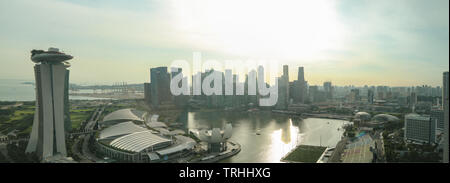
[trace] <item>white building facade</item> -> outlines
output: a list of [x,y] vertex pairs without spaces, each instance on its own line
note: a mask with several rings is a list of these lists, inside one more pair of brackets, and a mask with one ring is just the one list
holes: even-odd
[[436,122],[431,120],[429,116],[421,116],[417,114],[413,113],[414,114],[409,114],[405,116],[405,131],[404,136],[405,140],[410,140],[418,142],[427,143],[435,143],[436,139]]

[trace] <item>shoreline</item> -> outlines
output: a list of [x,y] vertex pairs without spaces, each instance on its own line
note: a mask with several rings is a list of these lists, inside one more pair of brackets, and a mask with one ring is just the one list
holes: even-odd
[[106,93],[70,93],[69,96],[85,97],[96,98],[99,100],[107,100],[111,99],[112,100],[131,99],[144,99],[144,95],[143,93],[133,94],[124,94]]
[[[228,140],[227,142],[227,146],[231,146],[232,147],[231,151],[224,154],[220,153],[215,153],[209,154],[199,160],[194,160],[187,163],[220,163],[219,161],[226,159],[238,154],[241,150],[241,146],[239,143],[232,141]],[[201,160],[204,158],[207,158],[210,156],[215,156],[210,159]],[[234,149],[233,146],[236,146]]]

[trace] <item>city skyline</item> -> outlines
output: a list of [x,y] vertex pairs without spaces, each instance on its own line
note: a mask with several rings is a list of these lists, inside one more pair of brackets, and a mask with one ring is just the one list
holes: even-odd
[[[289,164],[358,163],[449,163],[449,111],[448,107],[449,63],[449,0],[443,0],[377,0],[170,0],[35,0],[0,1],[0,146],[0,163],[99,163],[103,164],[130,163],[163,163],[174,164],[211,163],[225,164],[232,163],[283,163]],[[236,168],[226,165],[225,171],[192,167],[180,170],[178,176],[167,176],[187,181],[202,178],[210,181],[269,178],[271,170],[278,178],[279,169],[269,165],[265,168]]]
[[[140,83],[149,82],[149,67],[169,66],[172,61],[179,59],[192,60],[192,52],[199,51],[203,53],[204,59],[277,59],[280,65],[289,65],[289,81],[297,79],[297,67],[305,67],[305,78],[309,85],[320,85],[324,82],[331,81],[333,85],[418,86],[424,85],[441,86],[441,73],[448,70],[449,50],[448,1],[398,1],[394,2],[382,1],[338,1],[302,2],[284,1],[272,6],[271,1],[262,1],[256,9],[251,2],[239,3],[235,1],[219,2],[194,1],[189,3],[176,3],[172,1],[139,1],[133,4],[120,1],[78,1],[59,0],[0,2],[0,23],[5,26],[0,32],[0,52],[3,57],[0,63],[0,79],[33,79],[31,63],[27,69],[23,69],[24,62],[30,58],[24,53],[34,48],[54,46],[78,56],[76,65],[72,66],[71,82],[93,84],[119,82]],[[229,17],[226,10],[234,8],[235,13]],[[47,11],[38,11],[36,7],[43,8]],[[58,27],[51,30],[47,27]],[[245,13],[251,10],[253,14]],[[98,66],[108,66],[102,69]]]

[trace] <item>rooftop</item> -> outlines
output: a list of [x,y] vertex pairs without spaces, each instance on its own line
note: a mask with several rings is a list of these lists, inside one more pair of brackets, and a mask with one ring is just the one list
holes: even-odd
[[122,109],[112,112],[105,116],[102,122],[117,121],[139,121],[143,122],[143,119],[139,116],[136,114],[138,113],[133,110],[128,108],[129,109]]
[[72,59],[73,57],[73,56],[65,54],[61,52],[60,52],[58,48],[49,48],[48,51],[38,50],[32,50],[31,53],[31,60],[36,63],[43,62],[61,62]]
[[377,114],[379,115],[375,115],[372,119],[372,121],[385,122],[389,122],[400,121],[398,120],[400,119],[395,116],[388,114]]
[[422,120],[429,121],[430,117],[429,116],[421,115],[415,113],[412,113],[405,115],[405,119],[409,119]]
[[99,139],[103,139],[120,136],[130,134],[136,132],[147,131],[147,129],[139,126],[130,121],[129,122],[125,122],[114,125],[109,127],[105,129],[100,132]]
[[171,142],[171,140],[163,138],[159,136],[154,134],[150,131],[143,131],[141,132],[137,132],[117,138],[110,143],[111,146],[122,150],[133,152],[140,152],[144,150],[145,149],[156,146],[161,145],[167,144]]
[[161,150],[155,152],[159,153],[157,154],[163,155],[161,156],[167,155],[184,150],[193,149],[196,144],[196,142],[192,139],[188,137],[185,137],[180,135],[175,137],[177,138],[175,139],[179,139],[177,140],[182,141],[182,143],[178,145]]

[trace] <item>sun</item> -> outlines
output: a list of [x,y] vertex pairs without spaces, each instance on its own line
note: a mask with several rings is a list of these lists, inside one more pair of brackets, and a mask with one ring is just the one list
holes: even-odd
[[334,1],[317,0],[313,1],[291,0],[245,0],[247,1],[235,0],[220,1],[216,0],[196,0],[192,1],[177,1],[172,4],[175,19],[174,26],[183,34],[187,41],[199,48],[206,49],[212,49],[216,51],[225,52],[230,54],[257,57],[268,57],[278,59],[310,59],[319,55],[323,52],[338,47],[342,38],[342,27],[338,20]]

